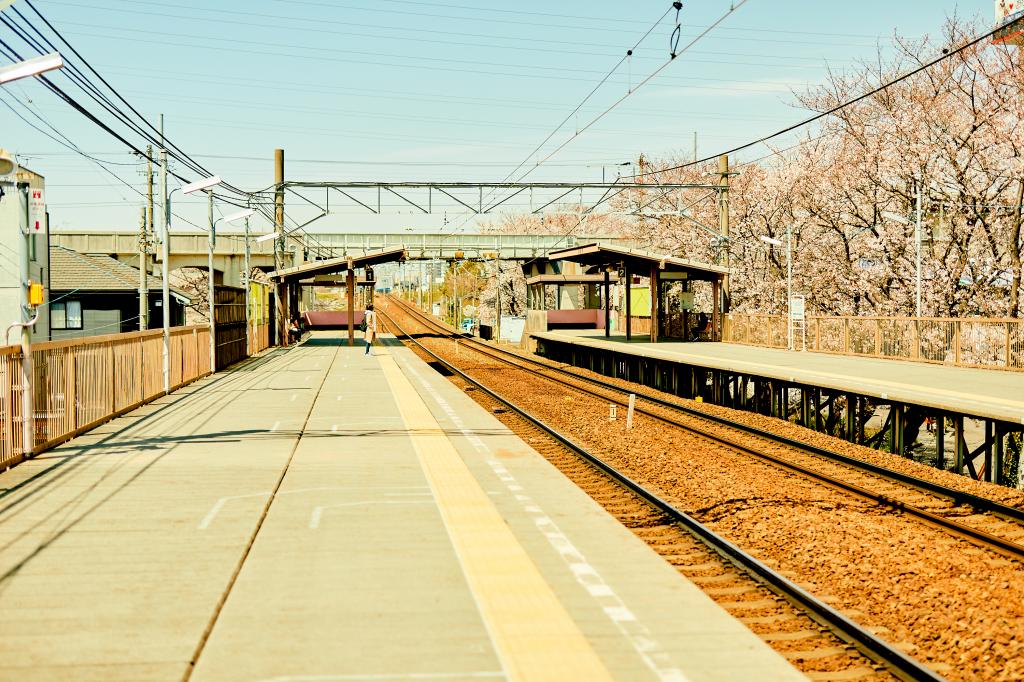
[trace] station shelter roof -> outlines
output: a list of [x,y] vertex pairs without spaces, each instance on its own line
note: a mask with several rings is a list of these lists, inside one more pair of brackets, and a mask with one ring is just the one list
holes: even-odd
[[702,263],[670,255],[636,249],[614,246],[590,244],[550,252],[547,257],[551,260],[564,260],[592,267],[602,267],[625,264],[632,273],[644,275],[655,267],[662,273],[685,273],[685,278],[690,280],[721,281],[729,272],[728,268],[720,266]]
[[376,265],[391,262],[401,262],[407,260],[407,252],[404,246],[356,256],[342,257],[304,263],[300,265],[271,272],[267,274],[272,280],[293,282],[297,280],[306,280],[311,279],[318,275],[332,274]]
[[[555,274],[543,274],[526,278],[527,285],[566,285],[589,284],[603,284],[605,281],[603,274],[571,274],[567,275]],[[618,273],[611,273],[609,276],[609,282],[615,285],[618,281]]]

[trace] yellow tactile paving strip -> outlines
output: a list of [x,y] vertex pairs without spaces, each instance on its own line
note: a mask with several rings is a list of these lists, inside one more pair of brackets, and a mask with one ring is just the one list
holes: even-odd
[[379,359],[441,513],[465,574],[509,679],[513,681],[570,680],[602,681],[612,679],[605,667],[509,528],[488,496],[468,469],[456,450],[411,383],[391,356],[381,353]]

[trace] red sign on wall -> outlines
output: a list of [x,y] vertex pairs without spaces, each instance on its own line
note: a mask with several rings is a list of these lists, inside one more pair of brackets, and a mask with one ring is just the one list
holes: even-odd
[[43,190],[33,188],[29,190],[29,229],[33,232],[42,232],[45,228],[46,212],[44,194]]

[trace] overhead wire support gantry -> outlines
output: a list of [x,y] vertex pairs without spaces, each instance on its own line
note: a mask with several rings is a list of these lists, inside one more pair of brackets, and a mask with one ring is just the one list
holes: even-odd
[[[574,193],[595,190],[606,192],[599,204],[606,203],[616,196],[629,190],[666,192],[685,190],[700,190],[721,191],[721,186],[712,184],[643,182],[480,182],[346,182],[324,181],[287,181],[280,186],[320,209],[325,216],[330,213],[330,194],[332,190],[374,214],[381,214],[385,209],[383,198],[385,194],[393,195],[424,214],[434,213],[434,193],[444,196],[475,215],[488,214],[523,193],[539,191],[550,193],[535,207],[531,206],[530,213],[538,214]],[[317,204],[299,192],[304,189],[325,190],[324,205]],[[508,190],[512,193],[488,204],[485,194],[486,190]],[[426,190],[426,197],[412,196],[412,192]],[[255,194],[269,193],[279,188],[273,186]],[[364,196],[367,191],[373,196]]]

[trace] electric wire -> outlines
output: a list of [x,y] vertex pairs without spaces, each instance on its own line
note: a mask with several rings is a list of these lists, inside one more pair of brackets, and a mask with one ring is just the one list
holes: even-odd
[[641,177],[696,166],[726,155],[730,155],[745,150],[806,126],[833,115],[853,105],[870,98],[970,48],[993,36],[1001,28],[996,28],[981,34],[953,49],[946,48],[941,55],[926,62],[870,90],[778,131],[725,151],[690,162],[639,174],[633,177]]

